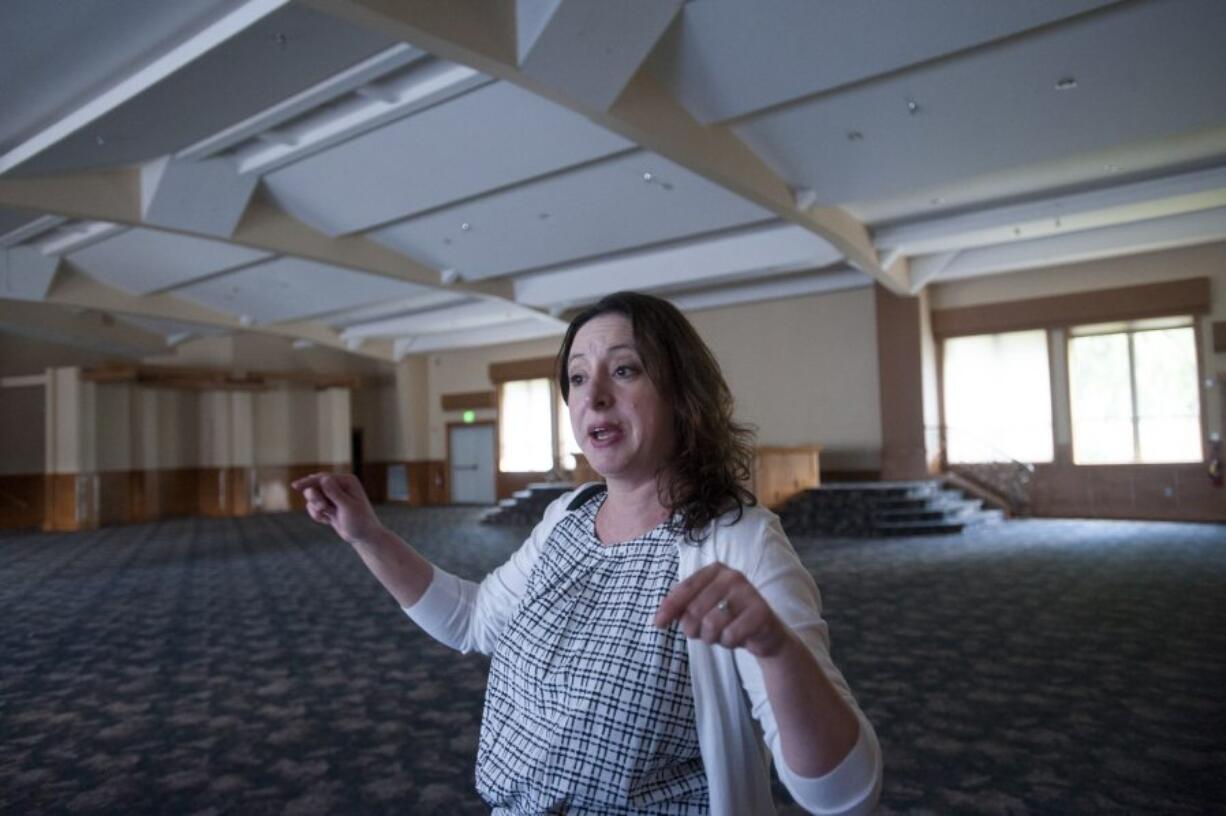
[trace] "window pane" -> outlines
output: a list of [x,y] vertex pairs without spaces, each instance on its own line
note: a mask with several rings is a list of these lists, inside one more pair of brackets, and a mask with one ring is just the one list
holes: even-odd
[[1127,333],[1071,338],[1069,342],[1069,376],[1074,462],[1080,464],[1126,463],[1134,461],[1131,384]]
[[1202,461],[1197,365],[1194,329],[1187,327],[1134,333],[1134,363],[1136,374],[1140,447],[1140,462]]
[[945,342],[943,358],[944,399],[948,457],[951,462],[983,462],[1013,459],[1026,462],[1045,462],[1053,459],[1050,381],[1046,331],[1039,330],[949,339]]
[[560,440],[559,460],[562,468],[566,470],[574,470],[577,464],[575,456],[582,453],[581,449],[575,438],[571,424],[568,407],[559,394],[558,403],[558,424]]
[[499,467],[502,472],[547,472],[553,469],[551,399],[550,381],[547,377],[533,380],[505,382],[500,389],[499,433],[500,437],[500,456]]

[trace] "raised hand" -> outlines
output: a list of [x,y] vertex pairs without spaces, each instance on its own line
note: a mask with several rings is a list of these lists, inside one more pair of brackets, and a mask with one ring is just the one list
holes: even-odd
[[291,487],[302,492],[307,503],[307,514],[317,523],[330,525],[340,537],[350,543],[369,541],[384,531],[358,479],[351,474],[316,473],[293,482]]
[[757,657],[768,658],[777,655],[793,637],[755,588],[743,574],[721,563],[716,563],[704,567],[676,585],[663,600],[653,621],[655,626],[663,628],[678,620],[686,637],[699,639],[708,644],[719,644],[728,648],[744,648]]

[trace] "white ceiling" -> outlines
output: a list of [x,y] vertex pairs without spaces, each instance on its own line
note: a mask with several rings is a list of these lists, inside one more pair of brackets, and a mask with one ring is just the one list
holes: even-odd
[[[244,328],[297,336],[379,358],[560,334],[562,312],[624,287],[658,292],[691,310],[882,283],[910,293],[936,282],[1226,239],[1226,20],[1221,0],[1031,0],[992,5],[976,0],[783,0],[767,5],[731,0],[662,0],[634,16],[581,0],[506,0],[490,4],[381,3],[374,0],[216,0],[187,4],[134,0],[12,1],[0,31],[0,298],[112,314],[168,341]],[[65,341],[90,336],[86,325]]]

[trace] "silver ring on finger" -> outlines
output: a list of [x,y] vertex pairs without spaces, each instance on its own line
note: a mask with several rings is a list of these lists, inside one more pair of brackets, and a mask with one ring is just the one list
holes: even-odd
[[729,602],[727,598],[723,598],[716,604],[715,608],[719,611],[730,615],[732,614]]

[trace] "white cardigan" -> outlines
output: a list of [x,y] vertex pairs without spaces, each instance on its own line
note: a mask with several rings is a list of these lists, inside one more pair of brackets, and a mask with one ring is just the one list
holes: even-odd
[[[829,657],[828,629],[820,614],[820,598],[814,580],[798,559],[773,512],[752,506],[736,524],[717,523],[701,544],[679,543],[679,580],[718,560],[745,574],[785,624],[812,650],[830,680],[855,711],[860,723],[860,739],[839,766],[820,778],[803,778],[791,772],[782,754],[777,728],[756,658],[743,649],[732,650],[687,639],[700,749],[709,783],[710,808],[713,816],[760,816],[775,813],[768,775],[772,753],[782,781],[801,806],[816,814],[869,814],[880,794],[882,767],[880,749],[874,730],[854,700],[844,679]],[[574,496],[572,491],[553,502],[527,540],[507,561],[478,584],[459,578],[435,567],[431,584],[421,598],[404,612],[422,629],[442,643],[463,652],[492,653],[502,628],[516,609],[544,543]]]

